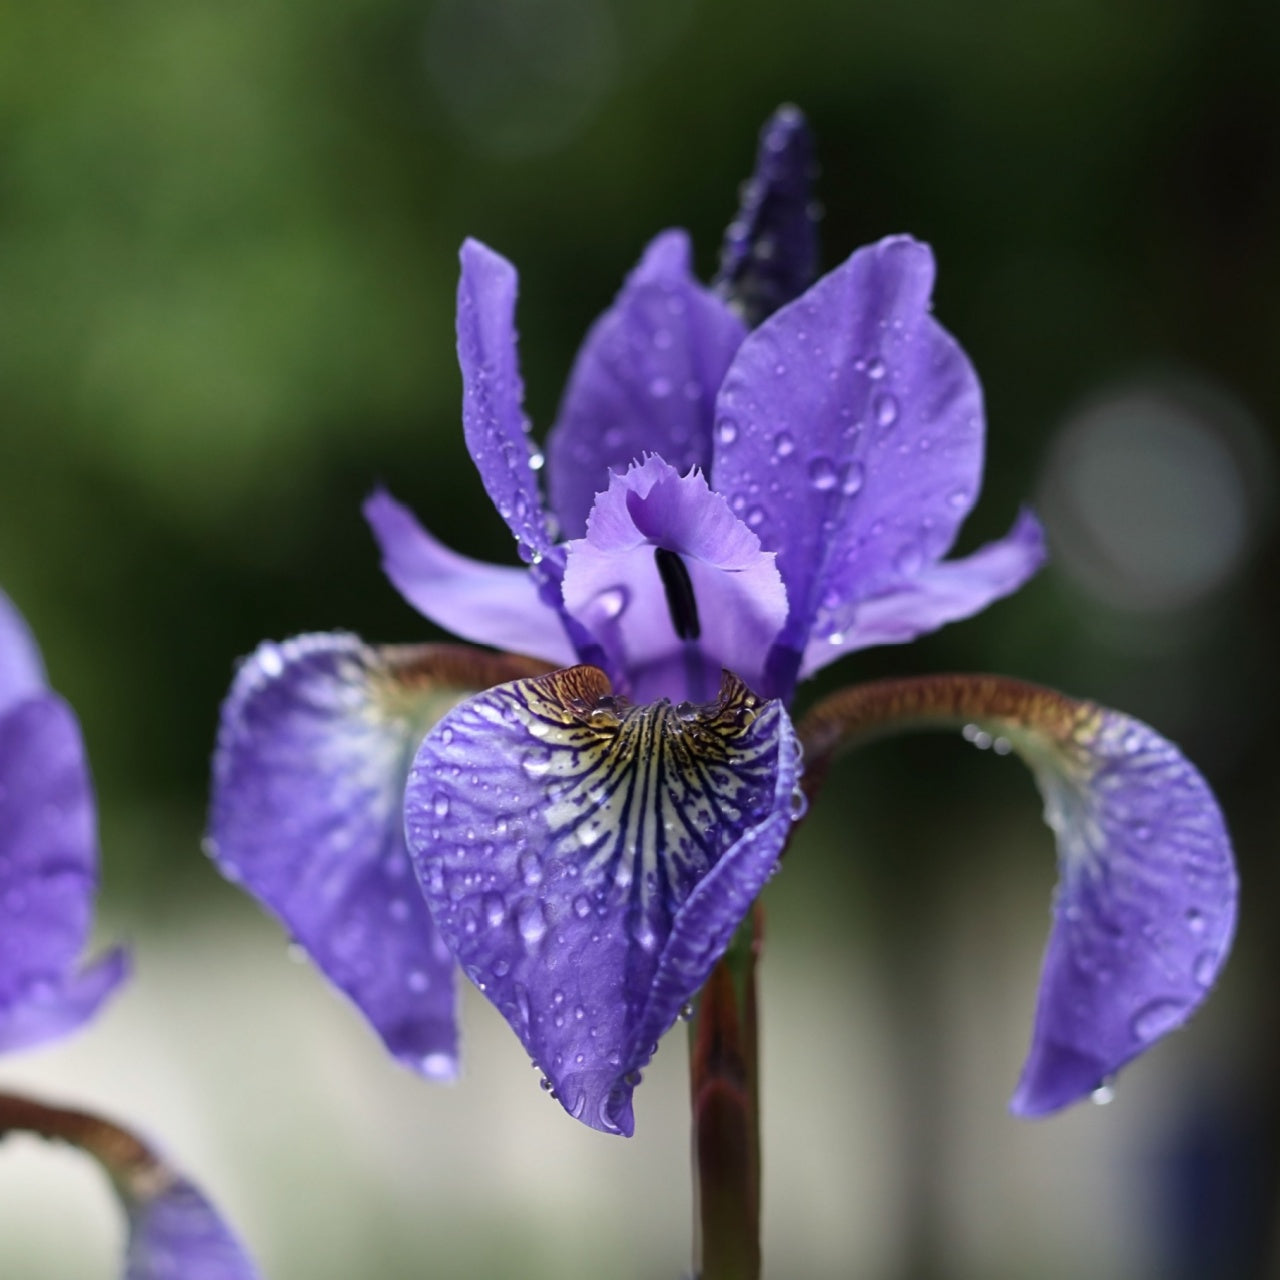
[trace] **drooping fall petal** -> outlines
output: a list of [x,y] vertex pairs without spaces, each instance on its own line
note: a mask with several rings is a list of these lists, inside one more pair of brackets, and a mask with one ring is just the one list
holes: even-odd
[[632,1091],[661,1036],[706,978],[777,861],[791,824],[799,762],[793,730],[780,703],[762,701],[727,673],[718,700],[704,706],[625,706],[613,698],[603,674],[585,666],[495,688],[464,703],[438,723],[418,753],[406,792],[409,848],[437,925],[465,972],[508,1020],[570,1114],[596,1129],[632,1133]]
[[1238,886],[1231,847],[1219,807],[1203,778],[1172,743],[1130,716],[1018,681],[988,676],[937,676],[853,686],[818,703],[800,725],[808,766],[806,789],[815,791],[837,751],[876,735],[914,728],[972,724],[969,737],[1007,743],[1032,769],[1057,843],[1059,882],[1041,978],[1030,1051],[1010,1107],[1019,1115],[1043,1115],[1087,1095],[1162,1036],[1183,1024],[1207,996],[1228,954],[1235,926]]

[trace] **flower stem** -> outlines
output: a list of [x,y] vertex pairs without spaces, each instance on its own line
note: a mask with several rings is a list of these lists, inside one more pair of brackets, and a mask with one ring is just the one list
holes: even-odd
[[172,1178],[171,1173],[149,1148],[133,1135],[116,1125],[88,1112],[51,1106],[14,1094],[0,1092],[0,1139],[13,1132],[24,1132],[77,1147],[96,1159],[109,1175],[121,1194],[129,1200],[150,1198]]
[[763,910],[758,902],[703,988],[690,1031],[692,1135],[695,1211],[694,1274],[701,1280],[759,1280],[761,1266],[759,1235],[760,1191],[760,1152],[755,967],[763,944]]

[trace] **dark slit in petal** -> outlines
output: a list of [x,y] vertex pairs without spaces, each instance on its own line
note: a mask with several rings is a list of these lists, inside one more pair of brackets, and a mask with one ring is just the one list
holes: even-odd
[[688,569],[680,555],[659,546],[655,551],[655,561],[664,589],[673,626],[677,636],[683,640],[699,640],[701,632],[696,599]]

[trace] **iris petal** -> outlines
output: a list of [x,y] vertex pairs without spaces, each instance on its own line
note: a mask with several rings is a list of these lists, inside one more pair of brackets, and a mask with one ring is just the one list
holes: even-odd
[[384,571],[405,599],[432,622],[459,637],[480,644],[545,659],[555,666],[573,662],[577,656],[556,610],[548,608],[528,570],[482,563],[455,553],[434,539],[405,507],[382,490],[368,498],[363,511],[382,549]]
[[0,715],[0,932],[0,1051],[28,1047],[70,1032],[89,1019],[126,977],[128,968],[123,952],[112,951],[81,973],[73,969],[89,938],[97,879],[97,850],[93,794],[82,739],[73,712],[56,694],[42,693],[19,703]]
[[403,785],[413,753],[431,723],[473,689],[532,670],[529,664],[441,645],[408,650],[373,650],[350,635],[304,635],[282,645],[265,644],[242,665],[224,706],[215,761],[210,834],[211,850],[225,876],[248,889],[281,920],[329,980],[352,999],[392,1052],[404,1065],[434,1078],[454,1075],[457,1055],[452,960],[434,927],[411,872],[403,836]]
[[605,675],[592,667],[579,667],[489,690],[447,714],[423,743],[411,773],[406,800],[409,846],[435,920],[465,971],[509,1021],[569,1113],[597,1130],[632,1133],[631,1092],[658,1039],[701,985],[773,868],[788,834],[799,760],[793,731],[780,702],[763,702],[727,673],[718,700],[699,708],[662,702],[634,708],[613,699]]
[[[618,669],[628,672],[631,696],[642,702],[661,696],[702,701],[715,689],[721,668],[733,670],[752,687],[760,685],[763,659],[786,618],[786,595],[772,554],[762,551],[757,537],[708,486],[700,473],[681,476],[661,458],[652,457],[613,477],[593,508],[587,537],[569,544],[564,582],[565,606],[605,643]],[[654,553],[659,547],[680,557],[700,622],[697,646],[686,646],[678,633]]]
[[754,172],[742,190],[739,212],[726,230],[714,286],[753,328],[779,307],[793,300],[813,282],[818,270],[817,218],[811,189],[816,172],[813,142],[803,115],[794,105],[784,105],[774,112],[761,131]]
[[0,714],[22,699],[43,692],[46,686],[44,669],[37,645],[24,619],[2,590],[0,593]]
[[799,728],[808,763],[805,789],[815,791],[836,751],[885,732],[968,723],[966,735],[983,746],[1003,743],[1020,754],[1033,771],[1058,847],[1059,882],[1038,997],[1031,1048],[1010,1108],[1020,1115],[1043,1115],[1087,1095],[1167,1032],[1183,1024],[1205,998],[1227,956],[1235,927],[1238,885],[1229,837],[1216,801],[1201,775],[1171,743],[1132,717],[1022,682],[987,676],[937,676],[853,686],[818,703]]
[[1047,556],[1042,525],[1032,513],[1023,511],[1008,534],[966,557],[925,566],[912,577],[903,577],[871,599],[859,599],[855,582],[846,585],[841,596],[856,603],[835,606],[828,614],[831,631],[807,644],[800,674],[803,679],[847,653],[875,645],[907,642],[953,621],[963,620],[1018,589],[1042,566]]
[[979,490],[984,432],[981,388],[966,355],[928,311],[935,267],[928,247],[906,237],[894,237],[860,250],[748,336],[730,368],[718,400],[713,484],[777,555],[792,610],[779,644],[777,692],[786,693],[808,641],[841,630],[847,609],[901,587],[945,554]]
[[608,487],[610,471],[621,471],[648,452],[660,455],[682,472],[710,465],[712,415],[716,393],[746,330],[741,321],[691,274],[689,237],[683,231],[667,231],[653,240],[612,306],[593,325],[579,351],[556,422],[547,440],[550,494],[565,537],[582,537],[595,496]]
[[488,495],[516,538],[521,557],[529,561],[548,555],[554,542],[542,504],[527,420],[523,407],[523,386],[519,370],[515,321],[517,271],[506,259],[477,241],[468,239],[461,249],[461,274],[457,294],[457,350],[463,381],[463,423],[466,442]]
[[202,1193],[188,1180],[180,1177],[149,1198],[131,1205],[124,1280],[228,1280],[257,1280],[259,1273],[240,1242]]

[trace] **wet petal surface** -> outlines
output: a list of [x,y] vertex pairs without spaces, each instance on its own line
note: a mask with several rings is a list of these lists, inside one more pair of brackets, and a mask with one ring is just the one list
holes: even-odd
[[935,264],[927,245],[898,236],[860,250],[749,335],[732,364],[717,402],[713,485],[777,555],[792,609],[780,645],[790,657],[779,665],[778,693],[786,694],[807,643],[840,629],[845,609],[915,576],[946,553],[976,497],[981,477],[984,427],[980,385],[966,355],[929,312]]
[[516,538],[521,557],[528,561],[547,555],[554,542],[542,504],[536,469],[542,458],[532,444],[523,405],[523,386],[519,370],[515,316],[517,271],[506,259],[477,241],[468,239],[461,249],[461,274],[457,295],[457,348],[463,383],[463,425],[467,445],[490,499]]
[[1045,803],[1045,818],[1056,836],[1059,873],[1051,933],[1043,964],[1031,1048],[1010,1108],[1019,1115],[1041,1116],[1088,1095],[1163,1035],[1183,1024],[1205,998],[1228,954],[1235,927],[1238,887],[1231,845],[1218,805],[1203,778],[1172,743],[1130,716],[1003,677],[955,675],[878,682],[848,688],[821,701],[807,714],[799,728],[807,759],[805,786],[813,794],[837,751],[888,732],[965,724],[965,737],[981,746],[1017,752],[1031,768]]
[[753,328],[778,308],[793,300],[812,284],[818,273],[818,213],[811,194],[816,171],[813,142],[803,115],[795,106],[783,105],[768,119],[761,132],[754,171],[742,190],[740,207],[725,233],[715,288]]
[[664,695],[676,700],[707,701],[719,686],[721,668],[731,669],[752,687],[759,685],[764,659],[786,616],[786,597],[773,555],[762,551],[757,536],[731,513],[724,499],[710,491],[701,473],[681,476],[661,458],[653,457],[610,480],[609,489],[596,500],[587,537],[569,544],[564,583],[565,606],[599,638],[631,681],[630,696],[643,703]]
[[720,299],[698,283],[691,273],[689,240],[686,232],[668,231],[654,240],[613,304],[595,323],[580,348],[547,449],[550,493],[565,538],[582,537],[596,495],[608,488],[610,471],[621,472],[648,453],[659,454],[682,473],[710,464],[714,400],[731,360],[745,334],[745,328]]
[[481,563],[453,552],[430,535],[409,510],[382,490],[367,499],[363,510],[382,550],[384,571],[409,604],[439,626],[457,636],[476,643],[544,659],[556,666],[576,661],[577,657],[557,611],[546,604],[529,570]]
[[436,921],[464,970],[506,1017],[569,1113],[595,1129],[629,1134],[633,1128],[631,1093],[659,1038],[703,982],[775,864],[790,828],[798,764],[794,733],[780,703],[764,703],[728,674],[716,702],[699,708],[665,703],[633,708],[615,700],[601,671],[579,667],[489,690],[448,714],[422,744],[406,792],[409,848]]
[[871,599],[860,598],[856,581],[834,589],[841,599],[856,603],[835,605],[828,612],[830,631],[808,643],[799,675],[804,678],[845,654],[870,646],[907,642],[951,622],[970,617],[1022,586],[1045,562],[1047,555],[1043,530],[1036,516],[1024,511],[1008,534],[966,557],[925,566],[913,577],[904,577]]
[[74,969],[90,935],[97,874],[96,816],[87,762],[78,725],[69,707],[56,694],[44,693],[19,702],[0,716],[0,1051],[29,1047],[72,1031],[90,1018],[127,975],[125,954],[113,951],[79,974]]
[[[407,1066],[431,1077],[453,1076],[457,1057],[452,958],[438,936],[411,871],[403,836],[403,785],[414,752],[430,725],[461,698],[489,682],[487,667],[468,672],[469,652],[449,646],[425,646],[418,650],[373,650],[352,636],[321,634],[263,646],[241,667],[223,710],[215,766],[210,832],[211,850],[225,876],[245,887],[278,917],[329,980],[352,999],[396,1057]],[[475,654],[506,679],[518,668],[509,661]]]

